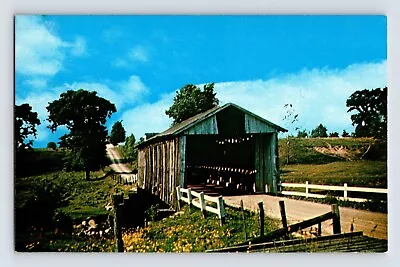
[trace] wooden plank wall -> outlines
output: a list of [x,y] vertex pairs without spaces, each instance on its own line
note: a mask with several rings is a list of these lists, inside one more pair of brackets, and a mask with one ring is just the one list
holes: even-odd
[[160,199],[174,207],[176,204],[176,186],[180,185],[181,173],[181,151],[180,147],[182,146],[180,138],[172,139],[149,145],[143,148],[139,149],[138,156],[138,186],[155,195],[159,196]]
[[255,135],[255,168],[257,172],[255,176],[256,182],[256,192],[265,192],[266,190],[265,185],[267,185],[270,193],[277,193],[277,179],[279,179],[279,174],[277,170],[277,153],[277,142],[276,133],[272,133],[270,134],[261,134]]
[[276,129],[272,127],[264,122],[248,114],[245,114],[245,132],[248,133],[271,133],[276,132]]
[[216,115],[214,115],[194,125],[185,131],[184,130],[184,135],[193,135],[214,134],[218,134],[218,130],[217,123]]

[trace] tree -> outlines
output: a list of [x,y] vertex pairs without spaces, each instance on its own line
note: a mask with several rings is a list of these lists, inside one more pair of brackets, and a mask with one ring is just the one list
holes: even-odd
[[47,148],[49,149],[56,150],[57,148],[57,146],[55,142],[50,142],[47,144]]
[[321,124],[319,125],[314,129],[313,129],[311,133],[311,137],[315,138],[318,137],[328,137],[327,132],[327,128]]
[[284,107],[284,115],[282,120],[284,121],[285,127],[289,130],[286,137],[287,139],[286,145],[287,145],[286,163],[289,164],[290,162],[290,152],[291,146],[290,137],[291,137],[289,133],[293,130],[295,131],[299,130],[299,127],[297,127],[298,118],[298,114],[296,114],[295,110],[292,104],[285,104]]
[[32,135],[35,139],[37,135],[36,125],[41,125],[37,112],[32,112],[32,108],[29,104],[25,104],[19,105],[15,105],[15,115],[14,132],[17,151],[26,148],[30,148],[33,143],[33,140],[28,140],[28,142],[24,143],[25,139]]
[[329,134],[329,137],[335,137],[333,138],[337,137],[335,138],[339,137],[339,133],[337,132],[333,132]]
[[107,164],[106,151],[106,146],[107,130],[105,126],[106,121],[116,109],[114,104],[103,98],[99,97],[95,91],[90,92],[82,89],[76,91],[70,90],[61,94],[59,99],[49,103],[47,107],[49,114],[48,120],[51,124],[48,126],[54,133],[59,126],[65,126],[70,132],[60,137],[60,146],[69,148],[76,157],[82,160],[85,171],[85,176],[88,181],[90,178],[90,171],[94,171]]
[[350,137],[350,134],[345,130],[343,130],[342,135],[342,137]]
[[110,137],[110,141],[114,146],[121,142],[125,141],[126,135],[126,133],[121,121],[118,121],[113,124]]
[[356,137],[370,137],[381,138],[386,140],[387,136],[387,87],[382,89],[378,88],[371,90],[364,89],[364,90],[354,92],[347,100],[346,103],[349,112],[355,111],[356,113],[351,115],[352,125],[356,127],[354,133]]
[[174,119],[173,124],[179,123],[199,113],[203,112],[216,106],[219,104],[219,100],[216,97],[216,93],[214,93],[214,83],[212,83],[203,85],[203,91],[198,87],[192,84],[186,85],[176,92],[176,96],[174,98],[174,103],[169,109],[165,111],[165,114]]
[[124,146],[124,151],[125,155],[123,155],[131,160],[129,161],[133,161],[136,160],[137,156],[137,149],[133,146],[135,146],[135,142],[136,142],[134,134],[132,134],[126,138]]
[[301,131],[298,131],[297,133],[297,137],[300,138],[304,138],[308,137],[308,134],[306,130],[305,129]]

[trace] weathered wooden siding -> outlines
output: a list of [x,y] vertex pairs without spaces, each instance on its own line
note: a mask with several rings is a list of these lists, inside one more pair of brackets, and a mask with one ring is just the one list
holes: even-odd
[[214,115],[194,125],[185,131],[184,130],[184,135],[199,135],[214,134],[218,134],[218,130],[217,123],[216,115]]
[[272,127],[264,122],[254,117],[249,115],[250,114],[245,114],[245,131],[247,134],[254,133],[271,133],[276,132],[276,129]]
[[254,150],[255,156],[255,169],[257,172],[255,176],[256,184],[256,192],[266,192],[266,184],[268,188],[268,192],[273,193],[277,193],[277,182],[279,178],[279,174],[276,168],[277,161],[276,148],[277,147],[276,140],[276,132],[271,134],[259,134],[255,136],[255,146]]
[[[176,206],[176,194],[175,190],[176,186],[180,185],[182,177],[184,178],[184,168],[182,168],[181,157],[182,142],[180,137],[153,144],[151,144],[138,150],[138,186],[157,196],[165,202],[173,206]],[[183,170],[183,176],[180,175]]]

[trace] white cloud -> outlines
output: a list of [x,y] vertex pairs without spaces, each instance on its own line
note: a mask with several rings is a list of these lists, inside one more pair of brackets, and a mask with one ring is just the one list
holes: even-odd
[[138,45],[131,49],[131,50],[129,53],[129,57],[136,61],[145,62],[149,61],[148,60],[148,51],[144,46]]
[[131,75],[128,80],[121,83],[121,92],[124,96],[124,100],[127,102],[134,103],[138,101],[142,96],[146,94],[149,90],[141,80],[140,76]]
[[85,55],[86,51],[86,40],[82,37],[77,37],[75,41],[75,42],[70,45],[71,49],[71,54],[75,56],[80,56]]
[[[112,89],[106,84],[99,83],[81,82],[65,83],[64,85],[51,88],[45,91],[41,90],[31,90],[25,97],[21,98],[16,95],[16,104],[19,105],[25,103],[29,103],[32,107],[33,111],[38,113],[39,119],[42,121],[48,117],[47,109],[48,103],[53,101],[59,98],[60,94],[68,90],[73,90],[84,89],[90,91],[96,91],[99,96],[104,98],[115,104],[118,110],[122,109],[125,105],[137,103],[143,95],[147,93],[148,89],[138,76],[132,75],[125,81],[121,81],[118,86]],[[35,81],[31,81],[31,83],[35,83]]]
[[112,67],[122,68],[126,68],[138,62],[145,63],[149,61],[149,52],[148,48],[142,45],[136,45],[136,46],[129,50],[129,52],[122,59],[121,57],[117,58],[111,62]]
[[[295,112],[299,114],[299,120],[297,124],[300,128],[310,130],[316,127],[320,123],[324,124],[330,132],[336,131],[341,133],[344,128],[349,132],[353,131],[349,114],[346,107],[346,100],[355,90],[370,89],[387,86],[386,77],[386,62],[354,64],[343,69],[323,69],[303,70],[299,72],[278,77],[268,80],[239,81],[219,83],[214,84],[221,105],[231,102],[235,103],[264,118],[284,127],[288,127],[282,119],[284,114],[283,106],[287,103],[293,104]],[[138,139],[147,132],[160,132],[168,128],[171,124],[172,120],[165,115],[165,110],[171,106],[176,93],[176,89],[167,94],[161,95],[158,101],[151,103],[144,103],[142,97],[150,91],[138,76],[132,75],[127,80],[113,83],[117,86],[110,88],[107,84],[97,83],[89,83],[75,82],[54,88],[43,93],[39,91],[31,92],[23,99],[16,98],[17,104],[30,103],[41,119],[47,118],[47,112],[45,108],[49,102],[57,99],[61,93],[69,89],[75,90],[81,88],[88,90],[96,90],[99,96],[106,98],[116,105],[121,115],[118,119],[122,119],[128,135],[133,133]]]
[[50,30],[40,17],[36,16],[16,16],[15,24],[15,46],[16,70],[22,74],[29,75],[53,75],[61,69],[64,56],[60,49],[63,45],[62,40],[50,32]]
[[163,131],[168,128],[172,124],[172,120],[168,118],[164,111],[172,105],[175,92],[161,96],[160,100],[154,103],[146,103],[124,112],[121,117],[125,130],[129,136],[132,132],[135,136],[137,140],[138,139],[148,132],[159,132]]
[[25,15],[18,15],[15,20],[15,49],[16,69],[17,73],[32,76],[52,76],[62,70],[66,52],[69,51],[75,56],[84,54],[86,50],[86,42],[83,38],[79,37],[73,42],[68,42],[62,39],[52,32],[50,24],[46,23],[41,16]]
[[118,58],[112,62],[111,65],[115,67],[128,67],[129,65],[129,64],[126,60]]
[[25,84],[34,88],[41,89],[41,88],[45,88],[47,85],[47,79],[41,78],[35,78],[33,79],[29,79],[24,81],[24,85]]
[[369,89],[386,86],[386,61],[376,63],[364,63],[351,65],[344,69],[327,69],[329,68],[307,70],[266,81],[249,81],[243,82],[221,83],[215,85],[215,89],[222,104],[229,102],[233,102],[273,122],[288,128],[292,128],[290,124],[285,123],[283,120],[284,111],[283,106],[287,103],[293,104],[295,112],[299,114],[297,126],[311,130],[321,123],[327,127],[329,132],[336,131],[341,132],[344,128],[348,131],[352,131],[350,116],[347,112],[346,101],[351,94],[356,90]]
[[[221,105],[232,102],[272,122],[287,128],[295,128],[283,121],[284,110],[283,106],[287,103],[293,104],[295,112],[299,114],[297,126],[303,129],[311,130],[321,123],[327,127],[329,132],[337,131],[341,134],[343,129],[349,132],[353,131],[349,114],[346,107],[346,100],[355,90],[370,89],[387,86],[386,75],[386,61],[375,63],[364,63],[351,65],[343,69],[331,69],[327,68],[306,70],[268,80],[242,81],[215,83],[215,89]],[[122,116],[127,133],[134,133],[137,138],[143,136],[145,132],[160,132],[170,127],[171,121],[165,114],[165,110],[173,103],[175,91],[162,96],[159,101],[140,105],[130,110],[125,111]]]

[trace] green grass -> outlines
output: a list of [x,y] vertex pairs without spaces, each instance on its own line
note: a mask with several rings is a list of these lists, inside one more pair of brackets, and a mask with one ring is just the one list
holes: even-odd
[[[117,191],[127,193],[132,186],[118,184],[110,176],[104,177],[105,173],[101,171],[90,173],[93,180],[87,181],[84,177],[84,172],[69,172],[59,171],[52,173],[48,173],[41,175],[25,177],[20,177],[15,179],[15,207],[20,210],[29,210],[26,204],[33,194],[35,184],[43,182],[45,183],[54,183],[60,186],[68,192],[66,197],[67,204],[57,209],[63,212],[77,224],[89,218],[94,218],[97,223],[106,220],[109,214],[105,207],[108,203],[111,203],[111,194]],[[78,236],[74,234],[71,236],[57,236],[50,227],[45,233],[39,229],[24,229],[18,230],[17,227],[15,239],[17,251],[89,251],[93,252],[108,251],[112,251],[114,247],[113,238]],[[26,220],[30,221],[30,218],[25,218],[22,212],[18,220]],[[17,225],[22,222],[16,221]],[[44,201],[44,205],[49,204]]]
[[[382,145],[374,139],[368,138],[290,138],[289,147],[289,164],[323,164],[340,161],[346,161],[346,159],[320,153],[313,148],[318,147],[343,147],[349,152],[353,160],[358,160],[368,148],[370,145],[372,148],[368,155],[364,155],[364,157],[375,158],[384,158],[386,144]],[[287,164],[288,147],[286,138],[279,139],[279,148],[280,164],[282,165]]]
[[[215,214],[207,213],[206,219],[204,219],[199,209],[193,208],[190,212],[187,206],[182,209],[184,213],[178,216],[166,218],[158,222],[154,222],[149,226],[136,231],[128,231],[123,234],[123,238],[126,251],[131,252],[203,252],[209,249],[215,249],[234,245],[246,241],[245,237],[241,212],[234,208],[226,207],[226,211],[227,215],[225,224],[221,227],[219,221]],[[257,214],[245,211],[248,238],[256,237],[259,233],[258,218]],[[265,233],[279,228],[279,222],[266,217],[265,226]]]
[[295,183],[304,183],[307,181],[312,184],[329,185],[342,185],[346,183],[350,186],[370,187],[387,188],[387,164],[383,161],[374,161],[363,160],[359,161],[341,161],[324,164],[314,165],[316,164],[297,164],[281,166],[281,178],[282,182]]
[[78,220],[85,219],[92,216],[106,215],[105,205],[111,201],[111,194],[117,190],[122,192],[126,192],[133,186],[120,185],[109,176],[102,178],[105,176],[105,172],[101,171],[91,173],[91,180],[85,180],[84,172],[71,172],[60,171],[56,172],[34,176],[22,177],[17,177],[15,180],[15,203],[16,207],[21,207],[27,200],[31,196],[34,185],[40,182],[53,182],[63,187],[68,193],[68,205],[60,208],[63,211],[74,220]]
[[[345,182],[349,186],[379,188],[387,188],[388,183],[387,174],[386,143],[377,141],[370,138],[290,138],[289,164],[287,164],[287,139],[280,139],[279,144],[281,179],[282,182],[293,183],[304,183],[308,180],[310,184],[325,185],[335,185],[342,186]],[[361,203],[346,201],[339,201],[332,197],[321,199],[308,198],[309,201],[320,202],[332,204],[335,203],[344,206],[373,211],[387,212],[387,199],[385,194],[380,194],[353,192],[349,192],[347,196],[366,198],[372,200],[365,203]],[[323,154],[315,150],[315,147],[332,148],[341,148],[346,150],[348,158],[342,158],[332,154]],[[342,195],[343,191],[336,191],[318,190],[314,189],[309,191],[312,193],[334,196]],[[304,192],[305,188],[290,188],[289,191],[299,191]],[[305,198],[291,196],[294,198],[305,199]]]

